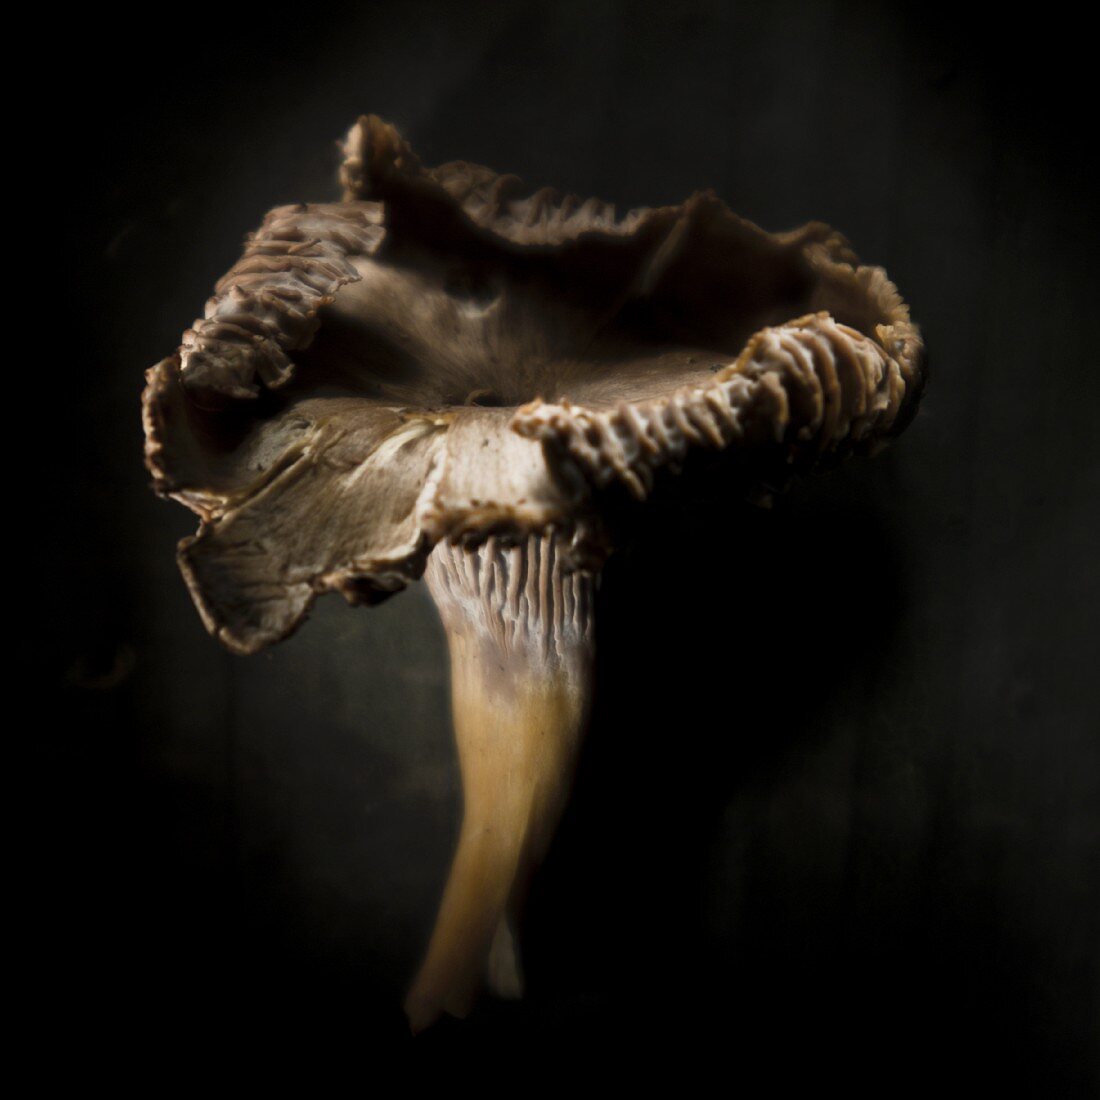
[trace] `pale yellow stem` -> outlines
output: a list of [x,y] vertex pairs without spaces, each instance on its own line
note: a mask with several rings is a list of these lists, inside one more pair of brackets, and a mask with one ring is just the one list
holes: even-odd
[[444,1012],[463,1017],[469,1011],[485,979],[499,995],[518,996],[523,989],[513,924],[531,873],[545,855],[567,798],[589,705],[591,678],[591,575],[565,572],[550,535],[516,547],[498,548],[494,542],[473,551],[454,546],[436,548],[427,577],[447,631],[451,661],[453,718],[463,785],[464,813],[458,844],[427,955],[404,1005],[414,1032],[428,1026]]

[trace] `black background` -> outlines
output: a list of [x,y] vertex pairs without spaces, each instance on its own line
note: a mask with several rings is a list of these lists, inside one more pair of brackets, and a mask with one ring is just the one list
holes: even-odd
[[[54,475],[60,495],[45,555],[48,683],[34,900],[35,1028],[81,1058],[169,1077],[215,1056],[271,1069],[298,1055],[369,1078],[377,1055],[397,1050],[412,1064],[470,1049],[499,1069],[502,1050],[528,1049],[537,1068],[587,1052],[625,1079],[639,1069],[719,1067],[723,1089],[816,1085],[889,1096],[914,1085],[1048,1097],[1086,1096],[1096,1084],[1100,1004],[1100,630],[1094,182],[1088,102],[1094,58],[1073,28],[972,20],[963,9],[847,4],[405,3],[159,12],[148,26],[106,11],[68,18],[49,55],[51,87],[69,106],[42,123],[64,214],[67,294],[48,322],[70,352],[52,367],[64,397]],[[769,230],[825,219],[898,282],[927,338],[933,377],[918,419],[890,451],[797,487],[770,512],[650,509],[637,542],[609,564],[601,596],[598,706],[572,804],[534,895],[527,928],[529,996],[408,1039],[399,1002],[428,934],[460,818],[441,631],[422,585],[369,612],[326,598],[296,637],[257,658],[233,659],[205,634],[174,566],[174,544],[194,520],[147,491],[138,407],[142,370],[170,352],[250,230],[271,205],[335,197],[335,140],[367,110],[394,121],[429,165],[461,157],[627,207],[672,203],[705,186]]]

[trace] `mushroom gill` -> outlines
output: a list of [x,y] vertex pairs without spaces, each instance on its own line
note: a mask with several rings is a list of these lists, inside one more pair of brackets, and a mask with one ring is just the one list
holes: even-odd
[[147,462],[157,492],[185,503],[201,517],[198,533],[180,543],[179,563],[206,627],[234,652],[251,653],[293,632],[320,593],[336,589],[352,603],[376,602],[425,575],[449,639],[454,717],[464,789],[464,822],[435,931],[405,1007],[416,1030],[446,1011],[464,1014],[486,976],[501,994],[522,988],[514,925],[528,878],[547,847],[566,798],[591,694],[593,589],[611,540],[603,516],[616,491],[643,501],[662,467],[676,473],[692,452],[712,452],[731,478],[773,485],[853,452],[869,452],[906,426],[922,386],[923,346],[906,307],[881,268],[860,266],[842,236],[820,223],[773,235],[734,215],[713,193],[699,193],[678,206],[617,213],[607,204],[543,190],[527,195],[518,180],[463,161],[426,169],[393,127],[370,115],[353,125],[344,145],[342,202],[282,207],[270,212],[174,354],[149,371],[143,400]]

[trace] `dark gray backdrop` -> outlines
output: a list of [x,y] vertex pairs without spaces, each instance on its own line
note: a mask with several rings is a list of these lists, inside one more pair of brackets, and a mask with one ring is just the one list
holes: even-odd
[[520,1006],[493,1005],[408,1047],[408,1056],[523,1042],[553,1053],[589,1046],[611,1059],[718,1058],[731,1085],[760,1079],[899,1088],[912,1081],[1013,1085],[1017,1095],[1084,1096],[1096,1076],[1100,883],[1097,505],[1094,212],[1085,107],[1090,61],[1069,35],[968,23],[961,12],[858,4],[402,3],[266,15],[183,8],[149,30],[115,27],[104,13],[75,17],[53,61],[71,113],[48,120],[75,236],[75,303],[50,321],[77,354],[63,361],[57,521],[46,551],[49,702],[42,741],[47,798],[34,898],[43,1028],[98,1043],[120,1029],[153,1065],[170,1067],[223,1047],[265,1061],[316,1048],[355,1064],[406,1042],[399,1001],[430,928],[461,811],[447,715],[445,651],[433,608],[420,586],[369,612],[326,598],[297,637],[254,659],[231,658],[204,633],[174,566],[174,542],[194,526],[187,512],[147,492],[138,409],[142,370],[169,352],[262,214],[274,204],[334,197],[335,141],[361,111],[394,120],[428,164],[461,157],[627,206],[675,202],[706,186],[767,229],[826,219],[896,280],[927,335],[933,378],[918,420],[891,451],[798,488],[768,514],[729,504],[718,518],[652,509],[636,547],[610,564],[601,598],[599,701],[574,800],[534,896],[528,927],[530,998]]

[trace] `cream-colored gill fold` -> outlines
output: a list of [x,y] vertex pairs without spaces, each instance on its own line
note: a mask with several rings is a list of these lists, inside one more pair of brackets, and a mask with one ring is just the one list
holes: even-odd
[[332,301],[338,289],[361,278],[349,257],[373,255],[384,237],[381,206],[369,203],[294,204],[269,211],[259,229],[247,237],[243,255],[219,281],[202,317],[184,333],[179,355],[181,379],[190,391],[231,398],[255,398],[263,387],[276,388],[286,384],[295,372],[291,353],[308,346],[318,327],[320,310]]
[[826,247],[812,245],[806,250],[808,262],[819,275],[810,302],[828,306],[862,327],[856,328],[823,309],[755,332],[732,363],[715,362],[710,379],[672,387],[667,394],[591,407],[583,403],[534,401],[517,410],[511,426],[524,437],[541,441],[601,489],[618,481],[639,501],[650,494],[658,468],[679,466],[691,450],[769,452],[764,467],[774,483],[847,453],[875,450],[904,427],[916,406],[924,381],[922,341],[905,305],[882,269],[837,261]]

